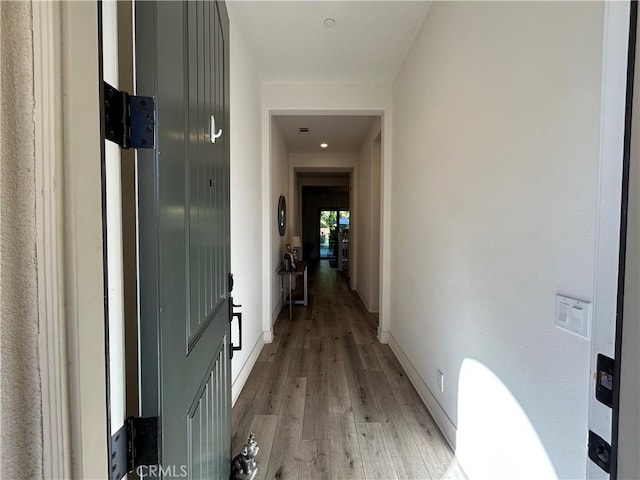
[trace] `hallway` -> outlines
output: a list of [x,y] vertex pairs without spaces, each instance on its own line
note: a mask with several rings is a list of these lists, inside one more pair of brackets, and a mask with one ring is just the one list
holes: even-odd
[[287,308],[283,310],[274,328],[274,341],[264,347],[233,409],[232,453],[237,454],[251,430],[255,433],[260,449],[257,459],[261,466],[256,479],[381,479],[415,479],[466,478],[449,447],[389,347],[378,342],[376,336],[377,316],[367,313],[356,293],[350,290],[339,272],[330,268],[327,261],[322,261],[320,267],[310,274],[309,307],[294,306],[293,320],[289,320]]

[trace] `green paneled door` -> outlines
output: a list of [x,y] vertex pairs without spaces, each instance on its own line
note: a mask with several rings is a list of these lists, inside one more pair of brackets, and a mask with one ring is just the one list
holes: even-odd
[[225,479],[229,478],[231,423],[229,316],[230,296],[228,278],[230,272],[229,197],[228,19],[224,3],[198,0],[186,2],[136,2],[136,89],[139,94],[156,96],[157,105],[157,149],[138,153],[139,231],[141,416],[160,416],[162,465],[157,477]]

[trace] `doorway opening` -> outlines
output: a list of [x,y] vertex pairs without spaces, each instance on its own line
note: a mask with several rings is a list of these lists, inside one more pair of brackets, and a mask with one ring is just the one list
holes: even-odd
[[340,249],[343,242],[348,242],[350,215],[349,210],[329,209],[321,209],[319,212],[318,228],[320,252],[320,259],[330,259],[337,260],[341,255]]
[[[368,112],[359,115],[349,112],[315,112],[302,115],[296,112],[270,111],[270,149],[271,192],[288,194],[288,228],[291,238],[299,237],[302,247],[298,253],[308,264],[310,273],[322,263],[340,272],[351,289],[357,292],[367,311],[377,313],[380,309],[382,266],[382,212],[383,116],[378,112]],[[289,240],[274,235],[272,245],[273,259],[280,261],[282,248]],[[266,268],[278,268],[272,261]],[[273,193],[270,204],[274,202],[277,193]]]

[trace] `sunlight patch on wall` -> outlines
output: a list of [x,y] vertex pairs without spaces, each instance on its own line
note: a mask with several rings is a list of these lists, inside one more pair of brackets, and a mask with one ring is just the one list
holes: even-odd
[[546,451],[535,429],[519,403],[502,381],[489,369],[481,363],[473,359],[466,358],[463,362],[459,378],[458,401],[458,416],[456,454],[465,471],[470,479],[510,480],[515,479],[557,479],[558,477]]

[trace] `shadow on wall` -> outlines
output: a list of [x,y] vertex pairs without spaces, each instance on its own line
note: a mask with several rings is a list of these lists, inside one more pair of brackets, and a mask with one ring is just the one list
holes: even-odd
[[456,455],[469,478],[474,479],[510,479],[519,478],[542,479],[558,479],[557,475],[546,450],[523,408],[504,384],[491,370],[481,363],[473,359],[465,358],[460,371],[458,390],[458,419],[456,447]]

